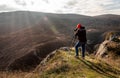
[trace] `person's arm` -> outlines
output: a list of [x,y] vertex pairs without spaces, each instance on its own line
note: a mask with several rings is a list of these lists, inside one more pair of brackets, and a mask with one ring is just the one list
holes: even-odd
[[77,38],[78,34],[78,30],[76,30],[74,34],[75,36],[75,40]]
[[74,31],[77,31],[77,28],[75,28]]

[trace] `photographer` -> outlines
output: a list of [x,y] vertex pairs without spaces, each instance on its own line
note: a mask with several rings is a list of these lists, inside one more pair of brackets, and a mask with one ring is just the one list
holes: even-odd
[[85,27],[84,27],[80,24],[79,23],[74,31],[75,31],[75,39],[77,39],[78,40],[76,44],[75,45],[76,56],[74,57],[78,58],[79,54],[78,53],[78,48],[81,47],[82,49],[82,57],[84,60],[85,56],[85,45],[87,41],[86,35],[86,31]]

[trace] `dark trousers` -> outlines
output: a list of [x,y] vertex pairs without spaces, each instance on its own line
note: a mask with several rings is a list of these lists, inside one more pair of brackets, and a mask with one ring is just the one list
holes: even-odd
[[82,56],[84,59],[85,55],[85,43],[84,43],[78,41],[75,45],[76,56],[79,56],[78,52],[78,48],[81,47],[82,49]]

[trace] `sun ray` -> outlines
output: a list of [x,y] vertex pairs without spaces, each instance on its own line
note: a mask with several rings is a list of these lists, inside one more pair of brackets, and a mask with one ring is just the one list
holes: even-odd
[[60,33],[59,32],[56,27],[54,23],[46,16],[44,15],[43,17],[44,21],[48,22],[48,24],[49,26],[53,33],[54,32],[56,34]]

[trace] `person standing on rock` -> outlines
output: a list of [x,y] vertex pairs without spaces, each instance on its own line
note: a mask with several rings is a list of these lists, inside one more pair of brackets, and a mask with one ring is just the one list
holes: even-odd
[[75,39],[77,39],[78,40],[75,45],[75,50],[76,54],[75,57],[78,58],[79,57],[78,48],[81,47],[82,49],[82,57],[84,60],[85,56],[85,45],[87,41],[86,35],[86,31],[85,27],[84,27],[80,24],[79,23],[74,31],[75,31]]

